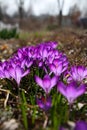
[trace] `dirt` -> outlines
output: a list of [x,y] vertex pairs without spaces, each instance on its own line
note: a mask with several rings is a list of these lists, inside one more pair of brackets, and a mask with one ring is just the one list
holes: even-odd
[[[36,33],[34,33],[25,39],[26,40],[21,39],[17,39],[3,40],[0,39],[0,60],[2,61],[9,58],[9,57],[17,51],[17,49],[24,46],[36,44],[47,41],[57,41],[59,45],[58,48],[66,54],[69,60],[72,65],[74,64],[78,65],[78,64],[87,66],[87,61],[86,63],[87,59],[87,32],[86,30],[82,30],[68,29],[66,28],[64,29],[48,32],[47,31],[45,35],[33,35]],[[29,33],[30,35],[30,32]]]
[[[13,55],[18,49],[19,48],[25,46],[36,44],[48,41],[57,41],[58,43],[58,49],[66,54],[69,60],[71,65],[75,65],[73,64],[79,65],[83,65],[87,66],[87,31],[85,30],[78,30],[64,28],[64,29],[48,32],[45,33],[47,34],[41,35],[35,35],[35,33],[34,33],[25,39],[25,40],[21,38],[17,39],[4,40],[0,39],[0,61],[3,61],[7,59]],[[4,119],[4,117],[6,118],[5,121],[0,122],[0,125],[3,122],[2,126],[0,126],[0,128],[4,127],[4,129],[2,130],[6,130],[5,129],[6,122],[8,125],[8,121],[10,123],[13,123],[9,125],[14,125],[14,127],[17,127],[19,125],[16,121],[15,119],[11,119],[11,115],[13,115],[13,113],[16,113],[12,110],[10,110],[10,112],[7,113],[7,110],[5,113],[5,110],[1,109],[0,109],[2,112],[0,113]],[[35,129],[35,130],[39,128],[38,127],[36,124]],[[7,119],[9,113],[10,113],[9,119]],[[7,114],[7,116],[5,115],[3,114]],[[13,129],[15,130],[15,128]],[[1,118],[0,120],[1,121]],[[42,122],[41,123],[42,125]]]

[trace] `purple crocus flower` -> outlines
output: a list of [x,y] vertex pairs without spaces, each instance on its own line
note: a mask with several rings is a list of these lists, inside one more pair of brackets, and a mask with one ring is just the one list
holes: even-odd
[[59,77],[55,76],[52,78],[51,79],[49,75],[45,75],[43,79],[39,78],[41,77],[36,76],[35,79],[36,83],[41,87],[42,87],[46,94],[48,94],[55,85],[56,85],[58,78]]
[[[21,61],[21,67],[23,68],[27,67],[27,68],[31,67],[31,66],[33,63],[33,54],[30,53],[30,48],[33,48],[31,47],[27,47],[25,48],[19,49],[17,55],[16,57],[15,55],[15,59]],[[33,53],[33,52],[32,51],[32,53]],[[34,52],[34,54],[35,54],[35,53]],[[31,54],[31,55],[30,56],[30,54]]]
[[45,62],[46,61],[48,57],[50,52],[53,48],[51,50],[51,46],[48,46],[48,44],[42,44],[38,46],[37,47],[38,50],[37,55],[38,61],[43,62]]
[[29,46],[31,47],[28,47],[28,57],[31,59],[36,59],[37,53],[37,47],[33,46]]
[[83,66],[75,66],[71,67],[70,73],[69,71],[68,74],[69,75],[67,79],[68,79],[68,83],[69,82],[72,80],[76,81],[81,82],[86,78],[87,78],[87,68],[86,68]]
[[62,63],[58,63],[58,62],[57,58],[56,60],[54,60],[52,64],[50,64],[49,68],[50,66],[50,71],[54,73],[56,75],[60,76],[62,72],[63,67]]
[[87,130],[87,122],[82,121],[78,121],[76,124],[76,125],[74,129],[75,130]]
[[46,64],[50,61],[48,60],[51,55],[52,59],[55,57],[54,51],[57,45],[57,43],[55,42],[45,42],[47,43],[42,43],[37,46],[37,51],[38,49],[37,53],[37,57],[39,64],[40,67],[44,64],[48,65]]
[[[72,127],[72,130],[87,130],[87,122],[83,121],[78,121],[75,125],[73,129]],[[63,128],[65,127],[60,127],[60,129],[58,130],[69,130],[65,128]]]
[[72,82],[67,85],[63,84],[65,83],[59,82],[57,86],[58,91],[64,96],[65,96],[69,103],[70,104],[72,104],[76,98],[80,96],[85,93],[86,87],[84,84],[82,84],[79,86],[75,83],[77,82]]
[[11,78],[15,79],[16,83],[17,81],[18,87],[20,83],[22,77],[26,76],[29,72],[29,70],[24,71],[23,67],[22,69],[18,64],[16,67],[15,65],[15,69],[13,66],[10,66],[8,70],[9,70],[9,75],[10,73]]
[[59,76],[67,69],[68,65],[68,61],[64,62],[60,59],[54,59],[52,64],[49,65],[50,71],[54,73],[55,75]]
[[51,97],[47,97],[47,98],[42,97],[41,99],[37,99],[36,101],[38,106],[42,109],[46,111],[47,111],[51,108],[52,104],[52,102]]
[[41,45],[39,52],[40,57],[44,60],[43,61],[48,57],[48,49],[46,47],[42,46]]
[[59,43],[50,41],[49,44],[51,46],[53,47],[51,48],[55,48],[59,45],[57,44]]
[[0,78],[8,78],[9,80],[10,77],[8,69],[9,64],[10,63],[6,61],[4,62],[0,62]]
[[59,130],[67,130],[63,127],[60,127]]
[[51,49],[52,47],[53,49],[57,47],[58,45],[58,43],[54,41],[48,41],[50,42],[41,43],[45,46],[48,46],[46,47]]

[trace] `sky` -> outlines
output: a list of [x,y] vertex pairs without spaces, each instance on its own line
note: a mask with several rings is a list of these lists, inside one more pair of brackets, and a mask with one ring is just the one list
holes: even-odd
[[[32,5],[33,13],[38,16],[42,14],[44,14],[57,15],[58,13],[58,5],[57,0],[24,0],[25,2],[24,7],[26,11],[29,9],[30,5]],[[79,7],[80,5],[81,10],[85,4],[84,4],[86,0],[64,0],[64,4],[63,13],[65,15],[67,15],[71,6],[72,6],[76,3],[80,2]],[[0,3],[2,3],[5,7],[5,5],[8,6],[7,11],[8,14],[13,15],[16,10],[17,12],[17,4],[18,0],[4,0],[6,1],[0,0],[1,1]],[[63,1],[61,0],[60,0],[61,2]]]

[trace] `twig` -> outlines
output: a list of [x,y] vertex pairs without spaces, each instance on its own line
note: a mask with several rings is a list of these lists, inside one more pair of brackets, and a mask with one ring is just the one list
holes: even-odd
[[7,93],[6,98],[4,102],[4,108],[6,108],[9,97],[9,93],[10,94],[15,97],[18,98],[8,90],[2,89],[0,87],[0,91],[5,92]]
[[46,128],[48,121],[48,115],[47,117],[46,113],[44,113],[45,117],[45,120],[43,126],[44,130]]

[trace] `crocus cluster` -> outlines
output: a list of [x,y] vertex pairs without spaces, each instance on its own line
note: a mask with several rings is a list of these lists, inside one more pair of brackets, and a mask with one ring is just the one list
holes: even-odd
[[[6,61],[2,62],[0,62],[0,78],[6,78],[11,80],[15,80],[18,86],[20,86],[21,79],[28,74],[29,74],[32,66],[38,67],[44,71],[45,75],[42,77],[35,75],[35,80],[38,85],[43,89],[47,96],[49,95],[52,88],[56,86],[57,86],[57,91],[59,92],[68,100],[69,104],[72,104],[76,98],[80,96],[85,93],[85,90],[86,86],[84,83],[84,79],[86,79],[87,77],[87,68],[83,66],[73,66],[69,71],[68,69],[68,65],[69,63],[67,58],[66,55],[59,51],[57,48],[58,43],[56,42],[44,42],[46,43],[42,43],[35,45],[37,46],[29,46],[18,49],[17,53],[11,57],[11,58]],[[64,79],[66,79],[66,83],[62,81],[64,81]]]
[[6,61],[2,63],[0,63],[0,78],[6,78],[11,80],[14,79],[17,83],[18,87],[20,84],[21,78],[28,74],[29,72],[29,70],[27,70],[23,69],[20,65],[15,63],[10,63],[13,61],[6,62]]
[[87,78],[87,68],[83,66],[71,66],[70,70],[67,70],[64,75],[64,77],[66,80],[66,84],[62,83],[64,82],[59,82],[58,85],[58,90],[61,94],[65,96],[69,103],[70,104],[72,104],[76,98],[80,96],[85,93],[86,89],[86,86],[85,81]]
[[87,77],[87,68],[83,66],[73,66],[69,69],[71,70],[67,70],[64,75],[64,78],[66,78],[66,84],[62,83],[64,82],[59,82],[57,88],[58,91],[64,96],[65,96],[69,103],[70,104],[72,104],[75,100],[75,99],[85,93],[86,89],[86,85],[84,81]]
[[[52,104],[52,98],[50,94],[51,91],[54,87],[57,88],[58,95],[60,92],[67,100],[69,104],[69,105],[73,104],[76,99],[80,96],[84,94],[86,90],[86,86],[84,80],[86,80],[87,78],[87,68],[83,66],[71,66],[69,69],[68,66],[69,63],[67,58],[66,55],[59,51],[57,48],[58,43],[56,42],[44,42],[46,43],[42,43],[35,45],[37,46],[29,46],[18,49],[17,53],[12,56],[11,58],[6,61],[2,62],[0,62],[0,78],[3,79],[8,79],[12,81],[12,82],[15,81],[18,87],[20,87],[20,83],[22,78],[30,73],[31,69],[31,67],[37,67],[43,70],[44,71],[44,75],[35,75],[35,82],[36,82],[38,86],[40,86],[45,93],[45,96],[40,97],[42,98],[37,98],[36,101],[39,107],[45,111],[47,111],[51,108]],[[86,124],[82,122],[79,124],[78,122],[74,130],[79,130],[80,128],[84,130],[86,130],[87,128],[87,124]],[[60,128],[62,129],[64,130],[64,128]]]
[[[35,46],[32,46],[24,47],[18,50],[16,54],[12,56],[9,60],[2,62],[0,62],[0,78],[2,78],[15,79],[15,80],[19,86],[21,78],[28,74],[30,71],[30,67],[32,66],[36,66],[44,68],[48,67],[49,69],[53,67],[50,67],[50,64],[54,64],[54,60],[58,60],[56,61],[58,62],[56,66],[63,66],[60,71],[59,73],[65,72],[63,71],[66,70],[68,66],[68,62],[67,57],[56,49],[57,45],[57,43],[55,42],[48,42],[46,43],[42,43]],[[52,72],[54,72],[53,69]],[[61,61],[61,65],[60,63]]]

